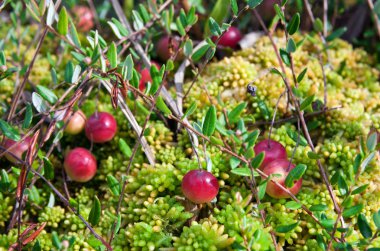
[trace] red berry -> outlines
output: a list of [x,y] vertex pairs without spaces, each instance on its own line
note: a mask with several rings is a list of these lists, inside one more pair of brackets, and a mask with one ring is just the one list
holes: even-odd
[[[164,36],[158,41],[157,46],[157,53],[160,59],[164,61],[167,61],[171,56],[171,52],[170,47],[172,44],[172,53],[175,53],[179,48],[179,43],[174,37],[170,39],[170,37],[168,36]],[[170,42],[171,40],[171,44]]]
[[87,121],[85,127],[85,132],[88,139],[91,140],[96,143],[103,143],[112,140],[116,133],[117,129],[117,124],[115,118],[110,114],[106,112],[95,112]]
[[[32,138],[28,136],[21,142],[14,141],[10,139],[6,139],[4,142],[4,146],[6,149],[10,149],[5,155],[6,158],[13,163],[18,163],[18,161],[14,156],[13,158],[12,154],[19,158],[19,159],[23,159],[22,157],[23,153],[27,151],[30,146]],[[23,137],[21,134],[21,138]]]
[[209,172],[202,170],[193,170],[189,172],[183,177],[182,184],[182,190],[185,197],[191,201],[197,204],[206,203],[210,202],[217,196],[219,188],[218,180]]
[[91,153],[91,152],[84,148],[78,147],[70,151],[66,156],[64,162],[64,168],[69,177],[73,180],[79,182],[86,182],[92,179],[96,173],[97,169],[97,165],[95,157]]
[[74,135],[78,134],[84,129],[86,121],[86,117],[84,113],[80,110],[78,110],[71,116],[69,121],[64,131],[69,134]]
[[79,6],[74,7],[73,11],[76,18],[78,20],[77,24],[76,28],[77,27],[79,31],[86,32],[90,31],[93,28],[94,24],[94,16],[90,8],[86,6],[81,5]]
[[[288,174],[288,173],[296,166],[292,164],[286,159],[280,159],[272,161],[263,168],[263,172],[267,174],[267,175],[274,174],[279,174],[282,176],[280,177],[274,177],[270,180],[274,180],[276,181],[280,184],[285,187],[285,180]],[[266,193],[271,197],[280,199],[281,198],[289,198],[290,196],[273,182],[269,181],[267,184]],[[300,190],[302,186],[302,178],[301,178],[294,183],[293,187],[289,188],[288,188],[292,194],[296,195]]]
[[265,152],[265,156],[260,169],[261,169],[267,164],[274,160],[279,159],[286,159],[287,157],[287,153],[285,148],[278,142],[273,140],[269,140],[265,139],[254,146],[254,151],[256,155],[260,153],[261,152]]
[[242,37],[242,35],[239,29],[235,27],[231,26],[223,35],[220,39],[218,44],[226,47],[235,48]]
[[[149,70],[146,68],[145,68],[141,70],[141,67],[138,67],[138,71],[140,72],[141,76],[140,82],[139,83],[139,87],[140,91],[144,91],[148,82],[151,82],[152,84],[152,79],[150,74],[150,70]],[[153,61],[152,60],[151,64],[156,66],[158,70],[159,68],[160,70],[160,65],[157,63]]]

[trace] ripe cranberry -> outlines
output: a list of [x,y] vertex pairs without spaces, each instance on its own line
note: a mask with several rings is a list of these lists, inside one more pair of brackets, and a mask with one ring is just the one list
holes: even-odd
[[218,180],[209,172],[202,170],[193,170],[188,172],[183,178],[182,183],[182,190],[185,197],[191,201],[197,204],[206,203],[210,202],[215,198],[218,193],[219,187]]
[[265,152],[265,156],[260,169],[262,169],[265,165],[274,160],[279,159],[286,159],[287,157],[287,153],[284,147],[279,142],[272,140],[265,139],[254,146],[254,151],[256,155],[260,153],[261,152]]
[[88,139],[91,140],[96,143],[103,143],[112,140],[116,133],[117,129],[117,124],[115,118],[110,114],[106,112],[95,112],[87,121],[85,127],[85,133]]
[[[231,26],[223,35],[220,39],[218,44],[222,46],[233,48],[236,48],[238,43],[242,38],[242,35],[239,29],[235,27]],[[215,38],[214,39],[215,41]]]
[[64,131],[69,134],[74,135],[78,134],[84,129],[86,121],[86,117],[84,113],[80,110],[78,110],[71,116],[69,121]]
[[[150,70],[146,69],[148,68],[141,69],[141,67],[137,67],[137,69],[140,73],[141,74],[141,78],[139,83],[139,87],[140,91],[144,91],[148,82],[151,82],[152,84],[152,79],[150,74]],[[160,70],[160,65],[157,63],[153,61],[152,60],[151,64],[156,66],[158,70],[159,68]]]
[[4,142],[4,146],[6,149],[10,149],[5,155],[6,158],[13,163],[18,163],[18,161],[14,156],[13,158],[12,154],[19,158],[19,159],[23,159],[22,156],[28,149],[30,146],[32,138],[28,136],[21,142],[14,141],[10,139],[6,139]]
[[84,148],[78,147],[71,150],[66,156],[64,162],[64,168],[69,177],[73,180],[79,182],[87,182],[93,178],[97,170],[97,165],[95,157],[91,153],[91,152]]
[[[174,37],[170,39],[170,37],[168,36],[164,36],[158,41],[157,46],[157,54],[161,60],[166,61],[171,57],[171,54],[176,52],[179,48],[179,42]],[[172,44],[172,50],[171,52],[170,47]],[[171,40],[171,44],[170,42]]]
[[79,31],[83,32],[87,32],[91,30],[93,28],[94,24],[94,17],[93,13],[90,8],[86,6],[81,5],[79,6],[74,7],[73,11],[75,16],[78,21],[76,26]]
[[[279,174],[282,176],[280,177],[273,177],[271,180],[277,181],[280,184],[285,187],[285,180],[288,174],[295,166],[296,165],[290,164],[290,163],[287,159],[277,159],[264,166],[263,171],[265,173],[268,175],[273,174]],[[266,193],[271,197],[280,199],[281,198],[289,198],[290,196],[273,182],[269,181],[267,184]],[[293,187],[289,188],[290,192],[295,195],[296,194],[300,191],[302,184],[302,178],[301,178],[294,183]]]

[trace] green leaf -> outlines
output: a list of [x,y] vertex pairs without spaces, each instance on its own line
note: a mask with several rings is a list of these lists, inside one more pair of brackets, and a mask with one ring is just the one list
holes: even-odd
[[57,84],[58,80],[57,79],[57,74],[55,68],[54,67],[50,69],[52,70],[50,71],[51,73],[52,80],[54,84]]
[[168,59],[168,61],[166,63],[166,70],[168,71],[172,71],[174,68],[174,63],[172,59]]
[[189,116],[194,113],[197,107],[197,105],[195,101],[193,101],[184,114],[181,119],[183,119]]
[[280,54],[281,58],[285,65],[290,66],[290,56],[287,51],[281,48],[280,50]]
[[[298,133],[289,128],[287,128],[286,131],[287,131],[287,135],[295,142],[297,142],[298,138]],[[305,138],[301,135],[299,135],[299,144],[302,146],[307,146],[308,144]]]
[[55,144],[59,142],[63,136],[63,131],[61,130],[57,132],[53,140],[54,145]]
[[177,18],[176,21],[176,25],[178,33],[182,36],[185,36],[186,34],[186,32],[184,28],[182,23],[181,22],[180,18]]
[[328,208],[328,206],[323,204],[316,204],[318,205],[313,205],[308,209],[311,211],[315,212],[319,212],[326,211]]
[[47,101],[51,104],[55,104],[57,102],[58,98],[51,90],[41,85],[37,85],[36,88],[37,92],[43,99]]
[[303,110],[304,110],[311,105],[314,99],[314,95],[313,95],[311,96],[310,96],[303,100],[301,104],[300,105],[300,109]]
[[159,96],[156,101],[156,107],[166,116],[170,115],[171,114],[172,114],[171,110],[168,107],[161,96]]
[[209,26],[212,34],[216,36],[220,36],[222,33],[222,32],[218,23],[211,17],[210,17],[208,21],[209,22]]
[[120,195],[121,187],[120,183],[115,177],[110,174],[108,174],[107,177],[107,182],[108,186],[113,194],[113,195],[118,196]]
[[378,231],[379,230],[380,232],[380,209],[379,211],[374,213],[373,218],[374,223]]
[[116,46],[114,42],[112,42],[108,49],[107,54],[107,58],[109,59],[110,67],[111,69],[116,68],[118,63],[117,56],[117,50]]
[[353,190],[351,194],[353,195],[358,194],[359,194],[365,191],[369,185],[370,184],[367,184],[360,186]]
[[208,44],[206,44],[204,45],[193,53],[192,57],[191,57],[194,62],[196,62],[200,60],[206,53],[211,46]]
[[300,83],[303,79],[307,71],[307,68],[305,68],[297,77],[297,82]]
[[65,82],[70,83],[72,83],[72,79],[74,71],[74,66],[72,62],[70,61],[66,64],[64,78]]
[[293,187],[294,183],[295,182],[300,179],[301,179],[307,168],[307,166],[303,164],[298,164],[297,166],[290,171],[285,180],[285,186],[289,188]]
[[303,205],[294,201],[290,201],[286,203],[285,202],[285,207],[292,210],[296,210],[301,208],[302,206]]
[[376,154],[376,152],[373,152],[371,153],[365,158],[361,164],[360,169],[360,173],[363,173],[365,170],[368,164],[372,161]]
[[372,152],[373,151],[375,150],[377,143],[378,139],[377,138],[377,133],[376,131],[372,133],[368,136],[366,144],[367,146],[368,151]]
[[0,191],[5,192],[7,192],[9,190],[11,182],[10,184],[10,182],[8,174],[6,170],[5,169],[1,169],[1,174],[0,178],[1,176],[0,183]]
[[47,157],[43,157],[44,169],[44,175],[46,179],[50,180],[54,178],[54,170],[53,166],[51,162]]
[[47,103],[38,93],[34,92],[32,94],[32,102],[35,108],[38,112],[46,112],[48,109],[48,105]]
[[263,161],[265,156],[265,152],[263,152],[265,151],[261,152],[256,156],[255,156],[251,162],[252,167],[256,169],[260,167]]
[[41,248],[39,240],[37,240],[33,246],[32,249],[32,251],[41,251]]
[[[374,247],[376,248],[370,248],[366,250],[368,251],[380,251],[380,248],[378,248]],[[376,3],[377,3],[377,2],[376,1]]]
[[114,233],[117,234],[119,232],[121,225],[121,214],[119,214],[117,218],[117,221],[115,227]]
[[33,116],[33,113],[31,104],[27,104],[26,107],[25,116],[22,127],[24,129],[30,128],[29,127],[31,124]]
[[346,195],[348,193],[348,189],[349,189],[347,184],[344,178],[340,175],[338,179],[338,189],[341,195],[342,196]]
[[320,18],[316,18],[314,24],[314,29],[318,32],[324,31],[323,30],[323,23]]
[[57,232],[53,231],[52,234],[52,240],[54,247],[55,247],[59,250],[61,250],[62,245],[58,235]]
[[152,96],[153,95],[158,91],[159,87],[160,86],[162,82],[163,76],[165,69],[165,65],[162,65],[159,71],[156,66],[153,64],[152,63],[150,70],[150,72],[152,80],[152,84],[151,88],[149,92]]
[[238,6],[236,0],[230,0],[230,3],[232,11],[235,17],[238,13]]
[[65,7],[62,7],[62,8],[59,14],[59,18],[57,26],[57,29],[60,34],[65,36],[68,32],[68,19],[67,12]]
[[188,39],[189,40],[186,40],[184,47],[184,52],[185,56],[190,57],[192,53],[193,49],[193,45],[192,40]]
[[[212,18],[220,25],[226,19],[229,14],[229,12],[230,0],[218,0],[214,2],[212,11],[211,12],[208,18]],[[208,19],[204,29],[204,37],[208,37],[210,33],[210,29]]]
[[245,142],[248,142],[248,144],[247,148],[250,148],[255,144],[260,133],[260,131],[261,130],[257,129],[256,130],[249,134],[245,140]]
[[93,226],[97,225],[99,223],[101,214],[101,204],[97,196],[95,196],[94,203],[92,207],[89,215],[88,220],[91,224]]
[[6,137],[10,139],[15,141],[19,141],[21,138],[19,133],[16,129],[11,126],[5,121],[1,119],[0,120],[0,129],[5,136]]
[[231,169],[235,169],[241,162],[241,160],[235,157],[231,157],[229,161],[229,163],[231,167]]
[[287,45],[286,50],[288,53],[292,53],[296,51],[297,47],[297,46],[293,39],[291,37],[288,41]]
[[278,75],[282,77],[284,77],[282,72],[281,72],[276,68],[272,68],[271,67],[270,72]]
[[207,112],[204,120],[202,130],[203,134],[207,136],[211,136],[214,133],[216,124],[216,118],[217,120],[216,114],[216,110],[214,105],[212,105]]
[[0,51],[0,66],[6,65],[6,58],[4,52],[5,51]]
[[247,3],[250,8],[253,9],[255,8],[263,2],[263,0],[248,0],[248,1]]
[[132,10],[133,20],[133,25],[135,29],[136,30],[140,30],[144,28],[144,24],[143,20],[141,16],[138,11]]
[[358,224],[360,232],[363,236],[363,237],[367,239],[368,238],[372,237],[372,232],[370,227],[365,216],[362,214],[361,213],[358,217]]
[[310,151],[307,153],[309,159],[321,159],[322,157],[318,154],[314,152]]
[[342,216],[346,218],[349,218],[361,212],[364,207],[364,205],[363,204],[359,204],[352,207],[348,208],[347,208],[343,211]]
[[329,42],[333,40],[342,36],[347,30],[347,28],[346,27],[343,27],[339,28],[334,31],[329,35],[326,37],[326,41]]
[[332,229],[335,223],[335,220],[333,219],[323,219],[321,220],[320,221],[321,225],[326,228],[328,229]]
[[[251,177],[251,169],[247,167],[244,167],[240,168],[236,168],[231,170],[231,173],[241,176]],[[253,173],[255,177],[259,176],[260,175],[256,172],[253,172]]]
[[216,47],[213,47],[206,52],[206,60],[211,60],[214,56],[216,51]]
[[80,39],[79,39],[77,31],[74,24],[70,18],[70,35],[75,45],[80,48],[81,46]]
[[117,25],[110,21],[107,22],[108,24],[111,28],[115,35],[118,39],[122,39],[124,37],[121,34]]
[[259,109],[264,118],[267,120],[270,118],[270,112],[266,104],[263,100],[259,100],[257,103]]
[[324,240],[323,236],[321,234],[317,234],[317,237],[316,238],[318,246],[323,250],[320,251],[326,251],[327,247],[327,245]]
[[224,143],[222,139],[212,136],[210,138],[211,143],[215,145],[225,146],[224,145]]
[[281,5],[282,7],[285,6],[288,1],[289,0],[282,0]]
[[132,151],[131,149],[124,139],[120,138],[119,141],[119,148],[122,153],[128,158],[130,158],[132,155]]
[[291,231],[296,228],[299,224],[299,222],[296,222],[296,223],[288,225],[281,225],[277,227],[276,227],[275,231],[278,233],[287,233]]
[[287,23],[286,30],[288,31],[289,35],[292,35],[298,31],[300,24],[300,14],[298,13],[296,13],[292,18],[288,24]]
[[274,9],[278,17],[281,19],[282,23],[286,24],[284,23],[286,23],[285,17],[279,5],[277,4],[275,4],[274,7]]
[[361,154],[357,154],[354,161],[353,168],[355,174],[358,173],[362,158],[362,155]]
[[126,59],[125,62],[126,70],[126,74],[125,79],[129,80],[128,81],[132,79],[133,75],[134,65],[133,60],[131,54],[129,54]]
[[258,188],[258,196],[260,200],[264,198],[265,194],[268,181],[268,179],[263,180],[259,185]]
[[236,106],[232,111],[228,113],[228,118],[229,122],[233,124],[237,122],[240,118],[240,116],[244,109],[246,108],[247,104],[248,103],[244,102]]

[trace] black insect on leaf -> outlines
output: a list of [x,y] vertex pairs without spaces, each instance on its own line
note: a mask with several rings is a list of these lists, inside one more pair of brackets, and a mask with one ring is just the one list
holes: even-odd
[[247,92],[253,97],[257,96],[256,95],[257,89],[257,87],[250,84],[248,84],[247,87]]

